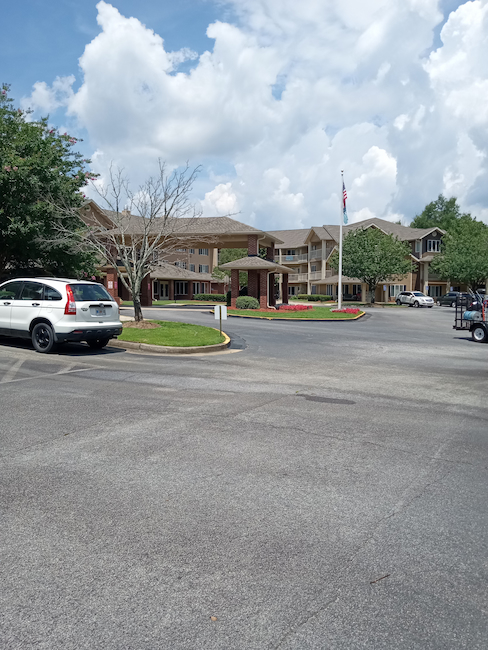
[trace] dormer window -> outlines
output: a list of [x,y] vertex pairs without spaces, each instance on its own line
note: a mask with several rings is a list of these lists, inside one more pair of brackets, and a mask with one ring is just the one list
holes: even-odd
[[440,240],[428,240],[427,243],[427,251],[430,252],[440,252]]
[[416,240],[415,243],[415,251],[416,253],[420,253],[421,251],[421,240]]

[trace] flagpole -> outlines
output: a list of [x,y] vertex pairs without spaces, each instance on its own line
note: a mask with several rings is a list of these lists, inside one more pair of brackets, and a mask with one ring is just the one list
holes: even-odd
[[340,226],[339,249],[339,267],[338,271],[339,275],[338,280],[338,309],[340,310],[342,307],[342,250],[343,228],[343,214],[344,208],[343,189],[344,185],[343,180],[343,170],[341,170],[341,190],[340,194],[341,198],[341,207]]

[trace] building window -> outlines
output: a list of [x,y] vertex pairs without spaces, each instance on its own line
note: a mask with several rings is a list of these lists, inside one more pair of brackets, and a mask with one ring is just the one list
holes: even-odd
[[297,295],[297,287],[293,286],[288,286],[288,294],[289,296],[293,296]]
[[186,269],[187,267],[187,263],[182,261],[177,261],[176,263],[175,261],[175,266],[180,267],[178,268]]
[[186,248],[179,248],[175,250],[178,252],[186,252]]
[[352,284],[353,289],[352,291],[352,295],[361,295],[361,286],[359,283],[358,285],[354,284],[353,286]]
[[208,255],[209,253],[209,249],[207,248],[200,248],[199,251],[199,255]]
[[190,254],[194,254],[195,253],[195,249],[194,248],[190,248],[189,251]]
[[313,251],[317,250],[317,245],[312,245],[311,248],[312,252]]
[[209,265],[199,265],[199,272],[202,273],[208,273],[209,271]]
[[443,295],[442,286],[438,285],[429,285],[428,288],[428,294],[430,297],[437,298],[442,296]]
[[420,253],[421,251],[421,242],[420,240],[416,240],[415,243],[415,251],[416,253]]
[[187,295],[188,293],[188,282],[176,281],[175,284],[175,294],[178,295]]
[[428,240],[427,245],[427,251],[430,252],[440,252],[440,240]]
[[400,285],[394,284],[396,285],[389,285],[389,297],[392,298],[396,297],[400,292],[406,291],[406,285]]
[[311,265],[311,272],[316,272],[317,270],[317,265]]
[[317,285],[312,285],[311,289],[311,293],[314,295],[318,293],[317,289]]
[[292,256],[296,254],[296,250],[294,249],[289,249],[286,251],[286,255],[288,256]]
[[195,272],[195,264],[190,264],[190,268],[189,270],[193,272]]

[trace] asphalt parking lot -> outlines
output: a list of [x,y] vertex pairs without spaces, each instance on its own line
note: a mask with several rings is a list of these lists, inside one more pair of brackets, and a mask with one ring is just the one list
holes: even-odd
[[[25,341],[0,340],[1,468],[0,648],[85,649],[337,649],[486,648],[488,595],[487,473],[488,463],[488,345],[473,343],[468,334],[452,330],[452,308],[415,309],[403,308],[371,309],[364,320],[346,323],[311,323],[228,320],[224,328],[234,339],[227,353],[187,357],[160,357],[130,353],[114,348],[96,352],[75,343],[50,356],[37,355]],[[150,309],[146,317],[214,325],[211,315],[196,310]]]

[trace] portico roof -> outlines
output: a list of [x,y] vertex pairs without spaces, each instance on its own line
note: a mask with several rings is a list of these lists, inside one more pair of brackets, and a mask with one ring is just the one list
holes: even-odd
[[249,256],[226,263],[221,265],[219,268],[224,269],[244,271],[255,270],[266,270],[270,272],[291,274],[295,272],[293,269],[276,263],[272,261],[263,259],[257,256]]

